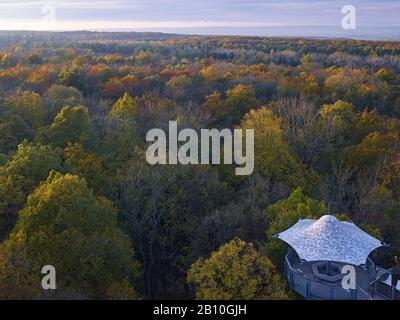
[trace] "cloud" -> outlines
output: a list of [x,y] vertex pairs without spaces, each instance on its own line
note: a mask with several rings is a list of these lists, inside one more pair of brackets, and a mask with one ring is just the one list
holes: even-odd
[[[0,1],[0,27],[9,29],[21,26],[32,28],[43,20],[41,8],[46,5],[52,5],[57,11],[57,24],[69,28],[83,28],[91,26],[107,25],[111,28],[122,25],[132,27],[140,25],[148,27],[180,27],[213,26],[239,26],[306,25],[339,25],[342,17],[341,7],[348,2],[344,0],[203,0],[99,0],[47,0],[19,0],[9,1]],[[378,26],[383,25],[400,25],[400,5],[398,0],[352,0],[352,4],[357,8],[358,22],[362,25]]]

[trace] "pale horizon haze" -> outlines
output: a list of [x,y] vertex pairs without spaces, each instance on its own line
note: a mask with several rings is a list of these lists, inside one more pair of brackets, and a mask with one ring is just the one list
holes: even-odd
[[284,0],[278,1],[262,0],[206,0],[202,1],[186,0],[118,0],[114,1],[70,0],[39,1],[31,0],[0,0],[0,30],[96,30],[119,31],[164,31],[178,33],[231,34],[262,35],[266,34],[309,35],[346,35],[341,28],[341,21],[343,17],[341,10],[344,5],[351,5],[356,7],[358,32],[354,31],[350,34],[374,34],[378,37],[385,34],[400,34],[400,0],[361,0],[347,1],[325,0]]

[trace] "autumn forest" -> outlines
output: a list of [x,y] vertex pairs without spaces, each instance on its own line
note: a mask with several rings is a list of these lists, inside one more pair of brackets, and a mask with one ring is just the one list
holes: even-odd
[[[0,299],[299,299],[289,289],[283,274],[283,263],[288,247],[272,236],[292,226],[301,218],[317,218],[329,214],[350,221],[391,246],[373,253],[375,261],[386,268],[393,267],[393,257],[400,254],[400,42],[377,41],[252,37],[189,36],[154,33],[58,32],[2,32],[0,36]],[[254,172],[248,176],[236,176],[234,165],[151,165],[146,162],[147,132],[154,128],[168,129],[169,121],[177,121],[179,129],[254,129]],[[57,271],[57,290],[43,291],[40,285],[44,265],[53,265]]]

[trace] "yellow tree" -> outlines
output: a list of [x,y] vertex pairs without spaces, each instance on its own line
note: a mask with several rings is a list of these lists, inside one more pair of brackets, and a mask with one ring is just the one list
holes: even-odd
[[196,299],[203,300],[229,300],[278,299],[283,299],[287,298],[284,283],[280,277],[271,261],[266,257],[261,255],[254,247],[252,243],[247,243],[239,239],[235,239],[230,242],[222,246],[207,259],[200,258],[192,265],[188,273],[188,282],[194,285],[196,290]]
[[40,95],[36,93],[29,91],[23,91],[18,89],[16,95],[5,98],[5,103],[7,111],[16,114],[20,116],[35,130],[43,126],[44,122],[44,107]]
[[275,182],[282,182],[288,187],[293,188],[306,185],[305,173],[302,167],[298,162],[294,154],[284,139],[280,121],[272,113],[269,109],[264,107],[256,111],[252,109],[244,118],[241,127],[243,129],[254,129],[255,161],[255,172],[265,177],[270,177]]

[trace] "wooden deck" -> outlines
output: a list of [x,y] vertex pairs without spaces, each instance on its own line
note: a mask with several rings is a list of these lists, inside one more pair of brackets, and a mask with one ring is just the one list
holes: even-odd
[[[344,290],[340,281],[334,283],[325,281],[317,278],[314,274],[311,262],[303,262],[288,254],[285,263],[285,270],[287,279],[292,290],[293,290],[307,299],[312,300],[385,300],[389,299],[391,291],[390,286],[382,287],[382,282],[377,282],[376,286],[369,285],[375,280],[371,275],[367,268],[355,267],[356,271],[356,290]],[[385,289],[387,291],[385,295],[378,294],[377,291],[382,293]],[[378,273],[384,273],[383,269],[378,270]]]

